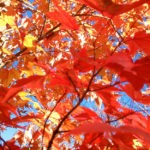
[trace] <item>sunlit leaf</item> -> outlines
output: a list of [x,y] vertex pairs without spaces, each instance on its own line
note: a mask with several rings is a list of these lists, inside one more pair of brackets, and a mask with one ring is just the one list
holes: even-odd
[[24,39],[23,43],[25,47],[31,48],[35,46],[36,37],[32,36],[34,35],[28,34],[24,37]]

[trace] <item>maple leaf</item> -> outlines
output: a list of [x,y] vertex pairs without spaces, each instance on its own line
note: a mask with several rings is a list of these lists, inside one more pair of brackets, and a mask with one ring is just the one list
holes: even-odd
[[[123,52],[119,52],[121,53],[117,53],[112,56],[108,57],[108,59],[106,61],[106,66],[118,72],[123,81],[124,80],[127,79],[127,81],[128,81],[132,84],[134,88],[138,90],[141,89],[144,83],[149,82],[149,80],[150,80],[148,75],[149,73],[149,64],[150,62],[148,58],[147,57],[140,59],[142,60],[136,61],[134,64],[130,56]],[[142,71],[142,75],[141,73]],[[137,81],[138,79],[138,83]]]
[[100,120],[99,116],[93,111],[85,107],[80,107],[82,106],[78,107],[78,108],[72,115],[73,117],[79,121],[95,120]]
[[30,34],[26,35],[23,39],[24,39],[23,44],[24,46],[30,48],[34,46],[34,42],[36,41],[36,38]]
[[120,5],[121,4],[116,4],[113,2],[111,1],[113,0],[106,0],[108,1],[104,0],[77,0],[80,1],[82,3],[83,3],[103,13],[105,14],[103,15],[113,16],[128,12],[129,11],[138,7],[145,3],[149,3],[148,2],[147,0],[140,0],[136,2],[134,2],[130,4],[126,4]]
[[126,42],[129,46],[130,50],[132,54],[135,54],[137,51],[138,50],[144,51],[147,55],[150,55],[150,49],[147,45],[149,44],[150,40],[150,34],[149,34],[144,31],[138,31],[140,32],[136,32],[134,35],[134,37],[130,37],[125,40]]
[[141,128],[130,126],[121,126],[117,128],[111,126],[107,124],[99,122],[100,121],[96,121],[92,123],[87,122],[81,125],[75,129],[69,132],[67,135],[72,134],[78,134],[85,133],[83,134],[91,133],[95,133],[100,132],[98,133],[107,132],[118,132],[126,134],[126,133],[130,133],[135,135],[139,137],[144,142],[148,145],[150,145],[150,132],[148,132],[145,130]]
[[62,9],[61,7],[57,6],[56,10],[55,10],[52,12],[47,12],[48,19],[49,17],[50,19],[59,21],[64,27],[64,28],[74,30],[78,30],[79,28],[79,27],[74,17],[70,16],[67,12]]

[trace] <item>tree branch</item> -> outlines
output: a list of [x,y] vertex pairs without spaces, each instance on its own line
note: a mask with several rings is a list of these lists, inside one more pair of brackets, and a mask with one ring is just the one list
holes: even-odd
[[46,126],[48,120],[52,113],[55,109],[58,103],[63,99],[66,94],[65,92],[59,99],[57,102],[57,103],[50,112],[46,118],[44,123],[42,137],[42,150],[44,149],[43,144],[44,146],[44,139]]
[[5,145],[7,146],[8,150],[12,150],[11,149],[5,140],[0,136],[0,139],[4,144]]

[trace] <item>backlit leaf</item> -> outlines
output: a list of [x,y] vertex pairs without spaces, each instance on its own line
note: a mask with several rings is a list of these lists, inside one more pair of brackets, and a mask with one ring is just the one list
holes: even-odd
[[60,7],[57,6],[57,9],[55,11],[51,12],[47,12],[48,19],[49,17],[50,19],[59,21],[64,27],[64,28],[68,29],[77,30],[79,29],[79,27],[74,17],[71,16],[65,11]]
[[36,37],[32,36],[34,35],[29,34],[25,36],[24,39],[23,43],[25,47],[31,48],[35,46],[35,44],[34,44],[36,40]]

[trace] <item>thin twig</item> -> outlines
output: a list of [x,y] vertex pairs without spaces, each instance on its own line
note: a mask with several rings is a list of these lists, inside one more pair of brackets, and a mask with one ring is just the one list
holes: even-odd
[[63,99],[66,94],[65,92],[59,99],[57,102],[57,103],[50,112],[47,116],[44,123],[42,137],[42,150],[44,149],[43,144],[44,146],[44,139],[46,126],[48,120],[52,113],[55,109],[60,101]]
[[79,97],[78,103],[68,112],[60,122],[54,131],[48,145],[47,150],[51,150],[52,145],[55,138],[58,133],[60,128],[64,122],[71,114],[74,110],[76,110],[77,107],[81,104],[84,99],[86,95],[89,91],[90,87],[95,76],[94,74],[93,74],[85,91],[81,97],[80,99]]
[[4,144],[5,145],[7,146],[8,150],[12,150],[11,149],[5,140],[0,136],[0,139]]

